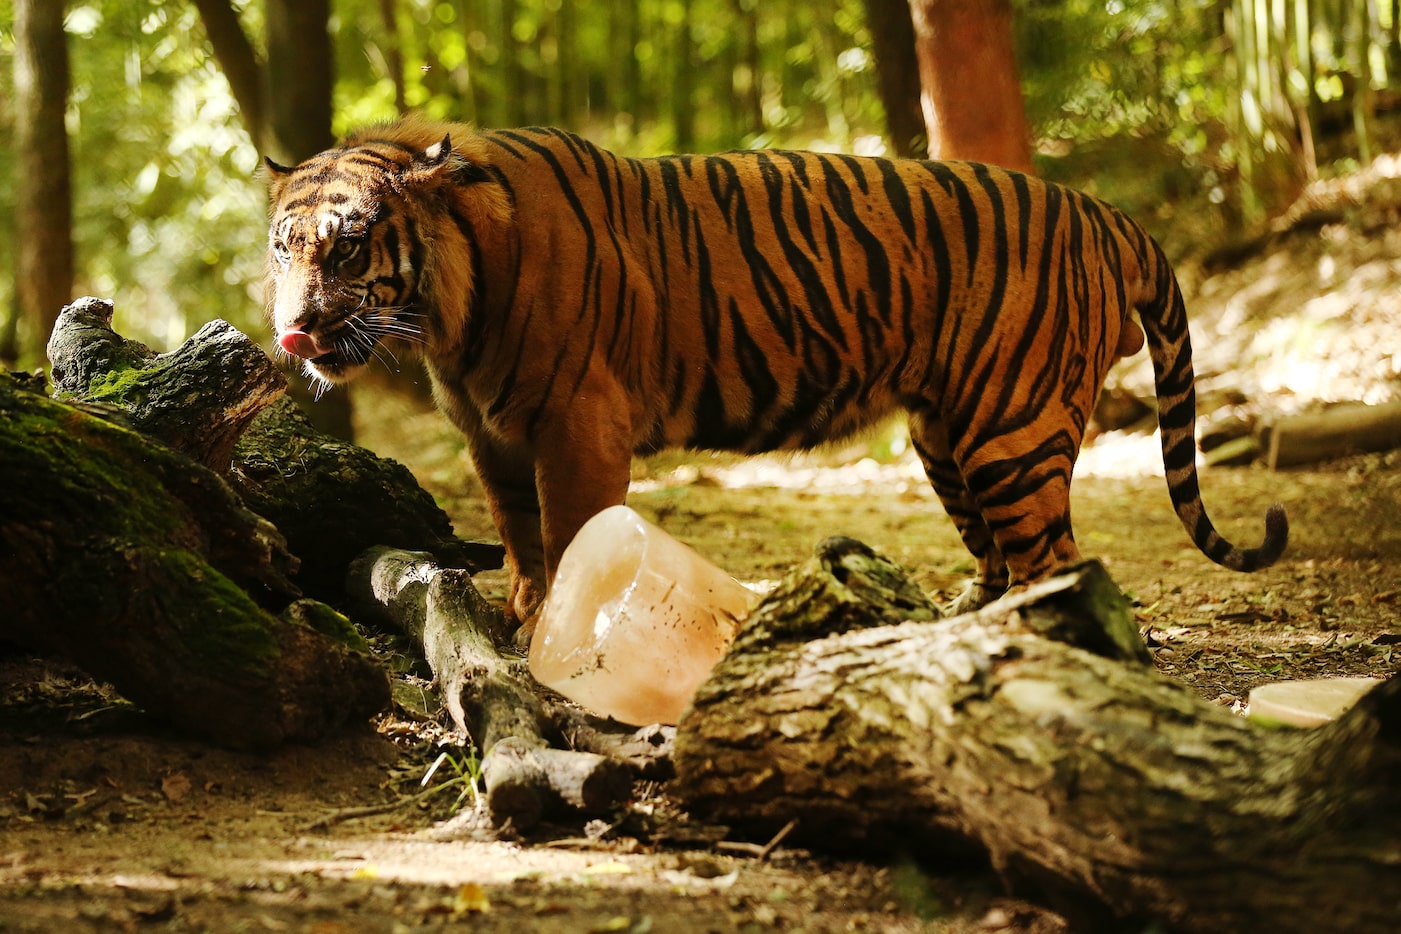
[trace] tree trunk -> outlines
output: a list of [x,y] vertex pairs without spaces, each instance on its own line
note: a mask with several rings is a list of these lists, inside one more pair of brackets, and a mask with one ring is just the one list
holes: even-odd
[[[1261,728],[1203,700],[1146,665],[1126,603],[1092,562],[1006,603],[948,621],[931,621],[894,568],[859,545],[827,545],[821,560],[784,584],[756,610],[677,728],[675,789],[695,814],[765,834],[796,818],[803,839],[825,846],[873,846],[917,856],[978,844],[1010,886],[1068,915],[1075,930],[1126,930],[1155,922],[1177,930],[1317,931],[1324,918],[1329,930],[1390,931],[1401,903],[1401,816],[1396,809],[1401,681],[1387,682],[1332,726],[1303,733]],[[1107,621],[1118,635],[1096,635],[1096,621]]]
[[928,134],[921,102],[921,80],[910,3],[906,0],[866,0],[865,6],[876,65],[877,89],[885,112],[887,130],[894,154],[903,157],[925,157],[929,154]]
[[[328,28],[330,0],[269,0],[266,6],[267,62],[260,61],[229,0],[195,0],[219,64],[239,105],[244,126],[261,154],[283,164],[296,164],[334,144],[331,125],[333,70],[332,49]],[[294,379],[288,390],[309,415],[318,430],[347,441],[354,439],[352,397],[347,387],[315,399],[304,382]]]
[[395,114],[404,114],[408,112],[406,80],[402,42],[399,28],[397,6],[396,0],[378,0],[378,4],[384,36],[383,46],[386,68],[394,88]]
[[[333,74],[332,49],[329,32],[329,0],[267,0],[266,9],[267,66],[264,73],[267,86],[268,149],[264,153],[285,164],[296,164],[334,144],[331,126]],[[347,441],[354,439],[352,391],[346,386],[316,398],[300,380],[293,380],[290,390],[318,430]]]
[[696,76],[696,53],[694,47],[692,12],[692,0],[678,0],[678,16],[671,39],[673,43],[670,99],[675,151],[683,153],[691,152],[695,147],[696,127],[694,100]]
[[331,128],[333,71],[331,42],[328,30],[329,0],[267,0],[266,11],[268,112],[271,151],[266,153],[279,162],[295,164],[329,147],[334,141]]
[[1029,173],[1033,171],[1030,130],[1026,117],[1014,51],[1011,0],[910,0],[923,93],[922,104],[928,136],[930,158],[986,162]]
[[763,67],[759,35],[759,17],[758,0],[731,0],[737,32],[735,41],[738,68],[731,78],[735,99],[734,108],[738,118],[738,137],[742,139],[757,136],[765,131],[765,117],[763,107]]
[[18,153],[16,195],[17,267],[14,274],[18,321],[28,325],[15,333],[29,332],[22,347],[0,348],[0,355],[14,360],[25,349],[37,351],[46,341],[61,309],[69,300],[73,283],[72,208],[68,138],[65,120],[69,81],[68,51],[63,24],[65,4],[58,0],[15,0],[14,15],[15,142]]
[[504,67],[502,103],[493,106],[499,118],[507,127],[540,122],[530,119],[531,109],[528,99],[528,77],[522,64],[518,40],[515,35],[516,22],[519,15],[519,0],[500,0],[500,21],[499,43],[500,61]]

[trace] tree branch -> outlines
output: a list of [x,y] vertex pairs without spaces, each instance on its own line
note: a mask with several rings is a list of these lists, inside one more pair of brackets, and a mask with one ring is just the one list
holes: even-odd
[[267,121],[266,116],[264,66],[243,29],[229,0],[193,0],[203,22],[217,59],[239,107],[244,125],[251,137],[255,148],[261,153],[267,153]]

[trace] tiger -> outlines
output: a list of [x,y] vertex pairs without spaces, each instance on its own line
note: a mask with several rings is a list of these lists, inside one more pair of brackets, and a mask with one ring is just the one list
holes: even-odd
[[568,543],[589,517],[626,499],[633,457],[669,448],[758,452],[807,449],[856,432],[900,411],[928,479],[976,563],[976,572],[949,611],[969,612],[1080,559],[1069,514],[1072,469],[1109,366],[1147,341],[1153,365],[1166,483],[1175,512],[1198,550],[1225,568],[1251,572],[1276,562],[1286,546],[1289,524],[1281,503],[1268,507],[1262,544],[1240,548],[1219,535],[1202,504],[1195,455],[1195,379],[1183,294],[1165,254],[1144,228],[1114,207],[1076,190],[993,165],[777,150],[630,159],[556,128],[483,129],[410,117],[350,134],[341,144],[290,168],[266,159],[270,201],[267,303],[276,341],[322,387],[350,380],[377,358],[407,350],[423,359],[439,407],[464,434],[510,569],[506,609],[528,634]]

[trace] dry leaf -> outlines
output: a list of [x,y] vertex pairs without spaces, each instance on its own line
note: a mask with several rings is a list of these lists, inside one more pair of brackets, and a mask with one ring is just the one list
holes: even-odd
[[478,883],[466,883],[461,885],[455,897],[452,910],[454,914],[486,913],[491,910],[490,902],[484,889]]
[[175,772],[165,775],[161,782],[161,790],[166,799],[172,803],[178,803],[188,796],[192,788],[192,783],[186,774],[182,772]]

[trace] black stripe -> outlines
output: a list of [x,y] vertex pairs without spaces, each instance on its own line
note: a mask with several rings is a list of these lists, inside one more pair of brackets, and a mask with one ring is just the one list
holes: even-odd
[[913,245],[916,240],[916,226],[909,195],[909,188],[900,175],[897,166],[890,160],[877,158],[874,162],[882,177],[886,198],[899,222],[908,241]]

